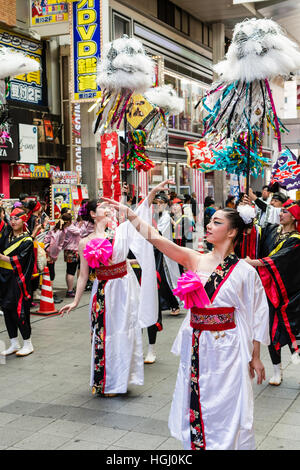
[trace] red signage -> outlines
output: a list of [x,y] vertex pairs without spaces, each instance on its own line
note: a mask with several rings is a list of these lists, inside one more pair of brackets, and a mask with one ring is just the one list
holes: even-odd
[[117,200],[119,200],[121,195],[120,176],[119,165],[113,163],[118,161],[119,157],[118,142],[118,135],[115,131],[109,134],[105,134],[101,136],[101,155],[102,159],[103,179],[103,196]]

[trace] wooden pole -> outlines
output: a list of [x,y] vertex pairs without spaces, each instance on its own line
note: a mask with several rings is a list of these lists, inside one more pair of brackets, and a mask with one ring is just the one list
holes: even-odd
[[249,94],[249,116],[247,142],[247,160],[246,181],[246,194],[249,195],[250,179],[250,165],[251,135],[251,120],[252,100],[252,83],[250,83]]
[[127,167],[127,156],[128,148],[127,129],[127,114],[125,111],[124,116],[124,153],[125,151],[124,160],[124,181],[127,185],[127,174],[128,176]]

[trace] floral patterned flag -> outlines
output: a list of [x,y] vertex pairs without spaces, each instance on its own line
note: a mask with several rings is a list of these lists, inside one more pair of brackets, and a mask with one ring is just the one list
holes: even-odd
[[281,152],[276,162],[273,167],[271,178],[271,184],[278,182],[279,185],[287,190],[300,190],[300,168],[299,159],[292,153],[290,149],[286,148],[285,150]]
[[212,151],[205,140],[202,139],[196,142],[185,142],[184,146],[188,156],[187,159],[187,166],[198,169],[203,172],[208,172],[213,170],[216,163],[216,159]]

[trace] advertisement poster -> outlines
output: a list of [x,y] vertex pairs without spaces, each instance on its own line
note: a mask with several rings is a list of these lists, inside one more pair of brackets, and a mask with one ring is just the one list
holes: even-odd
[[21,35],[11,31],[6,31],[0,28],[0,46],[7,47],[17,52],[21,52],[38,62],[40,66],[40,70],[21,75],[11,78],[10,83],[10,87],[7,99],[12,100],[21,101],[26,103],[44,106],[47,105],[46,99],[43,92],[43,73],[42,69],[43,47],[42,43],[33,39]]
[[51,209],[52,213],[52,218],[57,219],[60,217],[61,212],[62,208],[67,207],[73,210],[72,198],[71,185],[65,184],[51,184],[51,199],[52,205]]
[[72,2],[71,35],[71,55],[73,72],[72,74],[73,78],[71,88],[73,101],[86,101],[96,99],[101,96],[100,89],[96,82],[97,76],[97,61],[101,55],[101,0],[84,0]]
[[38,26],[48,24],[56,24],[60,22],[64,22],[68,21],[68,2],[64,1],[56,0],[33,0],[31,3],[31,26]]
[[37,127],[32,125],[23,124],[19,124],[19,143],[20,163],[29,163],[38,164],[38,136]]

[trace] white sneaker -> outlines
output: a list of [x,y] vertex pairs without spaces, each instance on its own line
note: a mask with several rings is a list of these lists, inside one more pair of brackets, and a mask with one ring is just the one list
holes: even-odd
[[1,309],[0,311],[0,316],[3,316],[4,314],[4,313]]
[[298,352],[299,351],[297,351],[293,353],[291,357],[291,362],[296,365],[298,365],[300,362],[300,356]]
[[274,374],[269,381],[269,384],[274,386],[278,386],[281,384],[283,377],[282,371],[281,364],[277,364],[279,365],[273,365],[274,369]]
[[2,357],[3,356],[7,356],[15,353],[20,350],[21,347],[17,338],[13,338],[9,341],[11,341],[11,344],[9,348],[1,352]]
[[34,349],[32,344],[31,339],[27,339],[29,340],[24,340],[24,344],[22,348],[16,353],[16,356],[21,357],[26,356],[34,352]]
[[144,361],[145,364],[151,364],[155,362],[156,360],[156,354],[154,349],[154,345],[149,345],[148,352],[146,357]]

